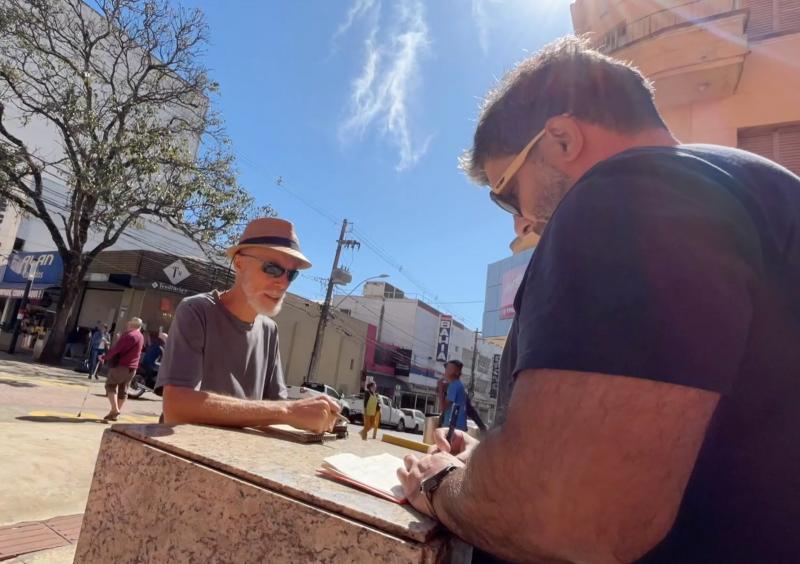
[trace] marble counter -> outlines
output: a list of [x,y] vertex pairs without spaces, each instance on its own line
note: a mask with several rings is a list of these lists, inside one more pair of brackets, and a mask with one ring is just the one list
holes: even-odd
[[321,444],[300,444],[272,437],[255,430],[235,430],[201,426],[115,425],[104,434],[76,554],[76,562],[429,562],[458,562],[457,541],[432,520],[405,505],[395,504],[315,474],[324,458],[344,451],[363,456],[386,452],[401,457],[411,452],[404,448],[354,436]]

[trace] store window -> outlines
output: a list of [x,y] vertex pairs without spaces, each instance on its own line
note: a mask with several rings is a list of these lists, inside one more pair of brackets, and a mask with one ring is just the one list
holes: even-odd
[[743,129],[738,130],[738,147],[745,150],[761,155],[782,165],[796,174],[800,175],[800,123],[793,123]]
[[170,326],[174,317],[175,310],[184,296],[171,293],[147,290],[142,304],[141,317],[145,325],[147,331],[152,334],[156,334],[160,331],[168,332]]

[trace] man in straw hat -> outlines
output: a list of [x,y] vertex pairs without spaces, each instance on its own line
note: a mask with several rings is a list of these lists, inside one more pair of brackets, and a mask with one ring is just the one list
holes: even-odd
[[191,423],[238,427],[284,423],[316,432],[332,429],[340,407],[325,395],[296,401],[283,401],[287,396],[279,353],[277,325],[270,317],[278,313],[289,285],[299,275],[299,271],[312,265],[302,253],[292,222],[275,218],[256,219],[248,225],[238,244],[227,250],[235,272],[233,288],[221,293],[216,291],[187,298],[177,307],[157,382],[157,389],[163,389],[165,423]]

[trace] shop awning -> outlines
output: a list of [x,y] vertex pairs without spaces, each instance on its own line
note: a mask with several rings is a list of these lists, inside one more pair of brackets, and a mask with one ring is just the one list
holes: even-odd
[[[0,297],[13,298],[21,298],[23,297],[26,284],[24,283],[0,282]],[[58,288],[50,284],[41,284],[33,283],[29,295],[29,299],[36,300],[40,299],[43,297],[45,290]]]
[[373,380],[378,388],[384,390],[397,390],[398,385],[400,391],[408,391],[409,387],[407,383],[396,377],[376,373],[369,371],[368,374]]

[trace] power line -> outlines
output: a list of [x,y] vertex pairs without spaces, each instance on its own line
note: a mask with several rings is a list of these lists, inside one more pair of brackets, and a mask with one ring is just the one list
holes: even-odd
[[[379,258],[396,270],[413,285],[423,292],[423,297],[429,296],[438,301],[439,296],[428,289],[422,283],[409,273],[407,269],[389,253],[365,233],[361,229],[357,229],[353,226],[351,227],[353,234],[363,241],[366,246]],[[276,185],[283,188],[287,188],[285,191],[296,198],[310,209],[330,221],[334,224],[338,224],[339,221],[310,202],[295,192],[288,189],[288,184],[283,176],[276,176]],[[241,151],[237,151],[243,160],[255,168],[261,168],[261,165]],[[445,312],[450,314],[457,319],[466,325],[466,320],[463,315],[455,312],[445,310]],[[262,169],[262,172],[275,172]]]
[[[363,231],[352,226],[351,231],[379,258],[398,272],[415,287],[422,291],[423,302],[428,297],[433,297],[432,303],[439,305],[447,305],[463,303],[481,303],[477,302],[449,302],[439,301],[439,296],[434,293],[415,277],[395,258],[372,238]],[[338,224],[338,220],[293,190],[282,176],[276,176],[275,184],[304,205],[327,220],[334,224]],[[174,254],[174,249],[167,249],[154,242],[124,231],[123,236],[161,251],[167,254]],[[255,168],[259,168],[264,171],[261,165],[256,162],[241,151],[236,151],[241,159]],[[464,315],[447,308],[440,308],[443,312],[451,315],[466,325],[467,321]],[[198,248],[189,249],[186,245],[182,247],[191,256],[195,256],[200,248],[198,244]],[[70,211],[67,207],[59,203],[47,202],[64,212]],[[60,197],[66,199],[66,195],[47,187],[47,191]],[[63,179],[44,169],[44,173],[62,183]],[[65,174],[70,172],[61,170],[56,165],[49,165]],[[173,242],[180,247],[186,243]],[[151,222],[163,228],[165,225]],[[350,266],[354,263],[351,258]],[[208,254],[203,252],[209,259]],[[146,217],[142,220],[148,221]]]

